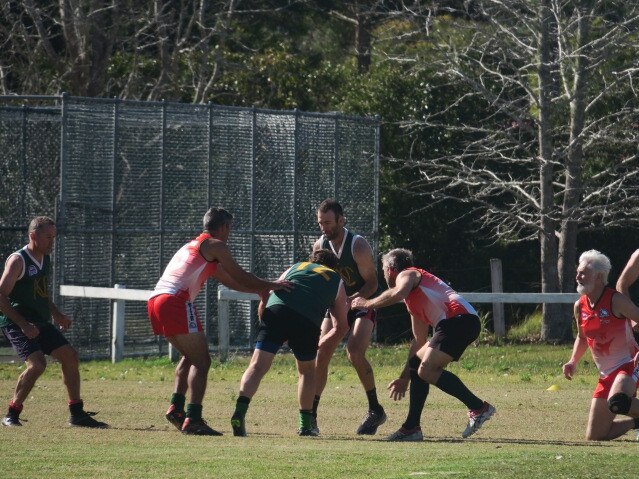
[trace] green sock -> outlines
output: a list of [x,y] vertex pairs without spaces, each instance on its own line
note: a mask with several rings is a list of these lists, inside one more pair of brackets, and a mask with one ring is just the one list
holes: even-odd
[[198,421],[202,419],[202,406],[203,405],[191,403],[187,405],[186,412],[186,417],[196,421]]
[[186,399],[184,395],[176,392],[172,394],[170,403],[175,406],[175,410],[180,411],[184,411],[185,403],[185,399]]
[[233,415],[235,417],[239,417],[244,418],[248,409],[251,399],[247,397],[243,396],[239,396],[236,403],[235,411]]
[[312,428],[312,421],[313,415],[312,410],[300,410],[299,412],[300,428],[301,429],[307,430]]

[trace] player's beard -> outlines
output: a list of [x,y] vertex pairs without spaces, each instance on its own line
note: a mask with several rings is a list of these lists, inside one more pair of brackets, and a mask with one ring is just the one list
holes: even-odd
[[338,236],[338,228],[336,227],[335,229],[328,231],[327,231],[323,233],[327,240],[328,239],[330,241],[334,241]]
[[594,287],[593,283],[584,284],[580,284],[578,283],[576,288],[578,293],[584,295],[588,294],[592,291]]

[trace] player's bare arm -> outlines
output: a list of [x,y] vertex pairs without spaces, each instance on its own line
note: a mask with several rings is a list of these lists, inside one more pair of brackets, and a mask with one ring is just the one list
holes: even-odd
[[[222,268],[218,267],[214,278],[222,282],[222,278],[227,281],[229,277],[233,280],[235,285],[243,285],[240,291],[261,293],[259,291],[268,290],[290,289],[290,282],[286,281],[269,281],[263,280],[241,268],[239,264],[234,260],[228,247],[224,242],[214,239],[210,239],[203,242],[200,248],[201,255],[208,261],[217,261]],[[224,271],[218,276],[218,272],[221,268]]]
[[39,332],[38,328],[30,322],[25,319],[19,312],[14,309],[9,300],[9,296],[14,287],[16,282],[21,275],[24,267],[22,259],[19,255],[11,255],[6,262],[4,271],[0,280],[0,310],[14,323],[19,327],[28,338],[32,339],[38,336]]
[[387,388],[390,392],[390,397],[394,400],[399,400],[404,397],[410,382],[410,377],[409,360],[416,355],[419,350],[428,342],[428,332],[429,328],[427,324],[417,320],[411,316],[412,329],[413,333],[413,338],[411,341],[408,353],[408,357],[400,376],[389,384]]
[[358,292],[352,295],[351,298],[359,297],[368,298],[376,292],[378,288],[378,278],[374,259],[372,249],[367,241],[359,235],[353,245],[353,256],[360,274],[365,282]]
[[620,276],[616,284],[616,290],[629,297],[629,289],[632,284],[636,282],[639,277],[639,248],[631,256]]
[[639,308],[624,294],[618,292],[613,295],[612,304],[613,314],[618,317],[623,317],[629,319],[634,327],[639,324]]
[[361,297],[354,298],[351,304],[351,308],[379,309],[399,302],[404,300],[419,283],[421,276],[416,270],[405,270],[398,274],[394,287],[387,290],[375,298],[371,299],[365,299]]
[[562,366],[563,374],[567,379],[571,380],[576,371],[576,366],[588,347],[587,341],[579,324],[580,312],[579,300],[574,305],[573,311],[575,320],[577,325],[577,335],[574,342],[571,356],[569,361]]
[[348,330],[349,328],[347,318],[348,309],[347,298],[343,282],[340,281],[340,285],[333,305],[329,309],[331,317],[333,321],[333,328],[320,339],[319,347],[321,347],[324,343],[329,342],[336,338],[341,339]]

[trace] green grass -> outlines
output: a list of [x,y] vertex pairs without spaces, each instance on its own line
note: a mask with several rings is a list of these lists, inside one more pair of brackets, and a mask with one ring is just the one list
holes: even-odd
[[526,317],[524,321],[509,328],[507,334],[507,339],[511,341],[524,342],[537,341],[541,336],[542,317],[543,317],[541,310],[534,313]]
[[[228,421],[233,411],[239,380],[249,359],[238,355],[225,364],[213,361],[203,413],[213,427],[226,433],[222,438],[181,436],[163,417],[172,388],[174,366],[165,359],[124,361],[115,365],[105,362],[81,363],[83,394],[88,410],[100,410],[98,418],[113,425],[109,430],[97,431],[68,428],[65,397],[58,365],[51,365],[26,402],[23,417],[28,420],[22,428],[0,428],[1,441],[0,467],[4,478],[171,478],[175,477],[272,478],[402,478],[425,477],[484,478],[567,478],[586,477],[627,478],[636,467],[639,448],[632,433],[609,443],[589,443],[583,439],[590,400],[597,374],[591,361],[581,363],[576,378],[570,382],[561,377],[561,366],[570,355],[570,346],[519,345],[470,347],[461,362],[450,367],[479,395],[497,405],[498,413],[477,435],[466,441],[459,438],[466,422],[464,406],[433,387],[421,421],[426,440],[422,443],[388,443],[380,440],[399,426],[406,415],[407,401],[392,402],[384,388],[395,377],[406,357],[406,346],[371,348],[369,358],[375,370],[380,397],[389,417],[376,436],[362,437],[353,434],[365,412],[366,400],[354,370],[348,364],[342,351],[336,355],[320,408],[321,438],[297,438],[296,372],[292,355],[279,355],[252,402],[247,417],[248,438],[234,438]],[[1,364],[0,380],[6,405],[22,367],[18,364]],[[559,392],[546,391],[553,383],[560,386]]]

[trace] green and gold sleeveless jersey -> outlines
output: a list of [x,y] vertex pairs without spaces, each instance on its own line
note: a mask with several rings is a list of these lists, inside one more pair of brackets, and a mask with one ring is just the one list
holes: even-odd
[[307,262],[301,262],[293,265],[286,274],[285,279],[291,281],[295,287],[290,291],[279,290],[273,292],[270,296],[266,306],[268,307],[279,304],[287,306],[298,313],[308,318],[315,324],[320,326],[328,308],[333,304],[337,294],[341,278],[337,272],[323,265]]
[[[334,252],[338,258],[338,265],[336,269],[344,282],[346,293],[349,296],[359,291],[364,286],[365,282],[359,271],[357,264],[352,253],[354,239],[357,235],[345,228],[345,237],[340,254],[332,248],[329,240],[324,236],[322,236],[321,248]],[[377,291],[371,297],[377,296],[380,291],[379,285]]]
[[[50,317],[48,286],[48,278],[50,267],[50,257],[45,255],[41,267],[34,261],[28,253],[26,247],[13,254],[21,255],[24,263],[24,269],[22,277],[16,281],[13,289],[9,295],[9,299],[11,304],[19,313],[36,326],[50,323]],[[0,313],[0,327],[6,326],[10,320],[2,313]]]

